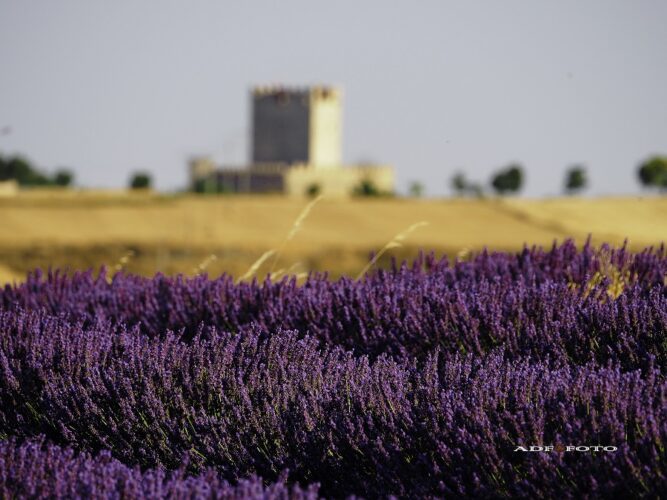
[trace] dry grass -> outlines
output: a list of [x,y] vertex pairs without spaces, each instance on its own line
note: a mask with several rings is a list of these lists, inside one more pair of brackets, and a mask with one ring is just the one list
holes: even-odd
[[267,251],[258,259],[251,265],[247,272],[238,278],[237,283],[246,280],[255,276],[257,272],[264,263],[272,256],[277,253],[273,249]]
[[[637,280],[637,275],[630,272],[630,261],[626,262],[621,268],[617,267],[612,261],[612,253],[609,249],[603,248],[597,251],[597,255],[599,262],[599,270],[594,273],[587,282],[580,286],[572,281],[569,285],[571,289],[576,290],[581,289],[583,297],[588,297],[596,289],[598,293],[594,296],[597,300],[604,301],[609,299],[616,300],[623,292],[623,290]],[[606,286],[600,290],[599,286],[606,282]]]
[[360,272],[357,276],[357,280],[362,278],[379,260],[387,251],[394,249],[403,247],[403,243],[411,233],[420,227],[427,226],[429,222],[421,221],[420,222],[413,224],[405,230],[396,235],[378,252],[377,252]]
[[299,262],[298,271],[328,270],[335,276],[342,274],[356,276],[369,262],[369,253],[380,250],[402,229],[423,220],[430,224],[412,233],[404,247],[388,249],[377,264],[382,266],[391,255],[411,256],[421,247],[454,256],[466,255],[485,246],[500,250],[518,250],[524,243],[544,245],[571,237],[582,243],[590,232],[595,242],[622,243],[627,236],[632,249],[658,244],[667,236],[667,198],[619,198],[523,200],[406,200],[402,199],[346,200],[323,199],[304,211],[307,201],[273,197],[197,197],[25,196],[0,200],[0,263],[13,277],[37,266],[80,268],[97,267],[103,264],[113,267],[131,249],[135,255],[124,264],[128,271],[151,275],[156,271],[217,274],[226,270],[240,277],[266,252],[272,249],[279,253],[281,268],[275,274],[292,273]]

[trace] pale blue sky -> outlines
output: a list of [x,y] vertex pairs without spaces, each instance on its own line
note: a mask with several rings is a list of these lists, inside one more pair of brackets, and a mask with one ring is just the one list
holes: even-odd
[[11,126],[11,133],[0,136],[1,153],[23,153],[44,168],[68,166],[75,170],[80,185],[122,187],[133,169],[152,170],[159,188],[172,189],[186,185],[186,159],[193,154],[210,154],[227,163],[243,163],[247,160],[250,85],[270,83],[304,84],[333,83],[344,89],[344,159],[348,162],[370,159],[395,165],[401,191],[412,179],[424,182],[430,195],[449,193],[449,179],[456,169],[464,169],[472,179],[486,182],[492,171],[513,161],[521,162],[527,170],[526,195],[537,196],[560,193],[564,169],[574,162],[587,165],[594,194],[638,193],[635,166],[648,155],[667,151],[667,2],[659,0],[457,1],[215,1],[115,0],[46,1],[0,0],[0,127]]

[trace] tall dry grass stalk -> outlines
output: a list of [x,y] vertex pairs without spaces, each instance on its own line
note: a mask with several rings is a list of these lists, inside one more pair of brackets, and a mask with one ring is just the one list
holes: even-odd
[[420,221],[410,226],[405,230],[399,233],[378,252],[367,264],[358,275],[355,279],[360,280],[366,273],[379,259],[384,253],[391,249],[401,247],[405,239],[413,232],[417,229],[428,225],[429,223],[425,221]]
[[[116,263],[111,269],[113,269],[113,275],[121,271],[135,254],[134,250],[130,250],[124,254]],[[114,277],[110,274],[106,276],[107,283],[111,284]]]
[[246,279],[255,275],[257,271],[263,264],[267,260],[276,253],[276,249],[271,249],[262,254],[259,259],[254,262],[245,274],[238,278],[236,282],[237,284]]
[[292,226],[286,238],[277,249],[270,271],[272,274],[287,243],[292,240],[301,229],[305,220],[308,216],[315,205],[323,199],[323,195],[319,195],[308,203],[299,214]]
[[197,266],[193,269],[193,271],[195,275],[203,273],[208,267],[210,264],[217,260],[217,256],[214,254],[212,254],[207,257]]
[[[307,204],[298,215],[285,239],[277,249],[272,249],[266,252],[255,261],[245,274],[238,278],[236,284],[255,275],[261,266],[269,259],[273,256],[273,261],[270,269],[271,277],[274,278],[280,277],[292,272],[301,264],[297,262],[287,269],[283,268],[274,273],[273,271],[277,264],[280,256],[288,242],[291,241],[302,228],[304,222],[316,204],[324,198],[321,194]],[[307,272],[302,272],[294,275],[299,279],[307,276]]]
[[457,252],[456,257],[459,261],[467,261],[472,255],[472,254],[469,248],[465,247],[463,248]]
[[[271,278],[274,279],[279,279],[285,275],[290,275],[295,273],[302,264],[301,262],[297,262],[293,264],[288,268],[282,268],[272,273]],[[296,273],[295,276],[300,276],[307,273],[302,272],[300,273]]]
[[[292,226],[286,238],[277,249],[272,249],[266,252],[255,261],[245,274],[238,278],[236,284],[255,275],[259,269],[269,258],[274,257],[270,272],[273,274],[273,270],[278,262],[279,258],[287,243],[293,239],[302,227],[305,220],[313,208],[324,196],[320,195],[308,203],[299,214]],[[277,276],[280,276],[286,272],[283,268],[276,273]],[[298,263],[289,268],[288,272],[294,268]],[[297,276],[307,275],[307,273],[300,273]]]
[[300,213],[293,225],[286,239],[288,241],[292,240],[296,234],[301,228],[303,223],[313,208],[317,203],[323,199],[324,195],[320,195],[308,203]]

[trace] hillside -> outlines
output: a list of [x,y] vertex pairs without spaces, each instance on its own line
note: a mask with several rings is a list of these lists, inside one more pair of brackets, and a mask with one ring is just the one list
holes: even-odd
[[283,248],[278,263],[269,262],[263,272],[295,264],[293,271],[328,270],[335,274],[356,274],[363,266],[371,251],[380,249],[397,234],[417,222],[429,222],[406,237],[403,249],[394,249],[390,253],[403,257],[412,255],[420,248],[455,256],[486,247],[497,250],[517,250],[525,243],[547,246],[570,237],[581,243],[591,234],[595,242],[621,243],[627,238],[632,249],[658,244],[667,238],[667,198],[529,199],[447,200],[376,199],[358,200],[322,200],[316,204],[291,241],[285,242],[294,222],[308,201],[271,197],[194,197],[55,195],[26,194],[0,202],[0,280],[12,279],[37,266],[55,265],[73,268],[98,267],[103,264],[112,266],[130,251],[134,252],[127,265],[127,269],[145,274],[183,272],[190,273],[212,253],[218,260],[209,260],[208,271],[213,274],[227,270],[239,275],[266,250]]

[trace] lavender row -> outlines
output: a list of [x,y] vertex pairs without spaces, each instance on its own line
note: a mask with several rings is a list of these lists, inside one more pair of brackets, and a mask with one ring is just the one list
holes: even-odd
[[160,469],[148,470],[142,473],[138,468],[131,468],[112,458],[109,452],[102,452],[93,458],[87,453],[77,454],[72,450],[45,443],[42,438],[18,444],[15,440],[0,441],[0,498],[28,498],[43,499],[66,498],[108,499],[134,498],[167,499],[258,499],[295,500],[319,498],[317,484],[302,490],[298,485],[288,487],[282,479],[267,486],[257,477],[239,481],[236,485],[231,485],[220,477],[214,469],[209,469],[196,476],[187,476],[182,468],[170,472]]
[[[130,331],[102,323],[85,327],[39,314],[0,314],[0,434],[24,438],[41,434],[56,443],[90,451],[108,450],[124,464],[177,469],[187,454],[191,474],[212,466],[224,478],[247,477],[253,473],[273,482],[285,468],[301,484],[320,483],[322,495],[375,497],[393,494],[408,497],[443,496],[639,496],[667,490],[665,443],[667,439],[667,381],[657,368],[625,373],[617,366],[576,366],[509,360],[500,352],[484,356],[448,356],[434,352],[422,362],[393,360],[381,355],[374,362],[291,332],[227,334],[208,329],[185,343],[172,333],[151,340],[136,328]],[[612,446],[615,451],[525,452],[517,447],[544,446]]]
[[663,342],[667,326],[667,257],[664,247],[635,254],[623,250],[597,249],[587,246],[578,251],[571,241],[546,251],[530,249],[514,255],[482,253],[470,262],[449,263],[429,256],[418,259],[411,267],[403,266],[373,274],[361,281],[343,279],[332,283],[323,276],[313,276],[301,287],[293,280],[236,285],[228,275],[211,281],[204,276],[192,279],[157,276],[152,279],[118,274],[109,285],[104,277],[86,273],[68,277],[52,273],[45,278],[36,273],[26,283],[0,292],[0,310],[42,310],[91,324],[101,319],[137,327],[152,338],[172,329],[188,339],[207,326],[230,332],[243,332],[253,325],[268,331],[286,328],[359,353],[375,356],[385,353],[398,358],[425,357],[435,346],[448,353],[484,353],[503,345],[509,355],[557,359],[575,363],[615,361],[625,369],[646,368],[654,356],[659,366],[667,368],[667,343]]

